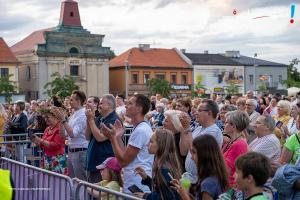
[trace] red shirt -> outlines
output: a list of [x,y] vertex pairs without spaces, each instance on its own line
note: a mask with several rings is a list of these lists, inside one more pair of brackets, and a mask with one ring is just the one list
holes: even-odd
[[235,184],[234,173],[235,175],[236,170],[235,165],[235,161],[239,156],[244,154],[248,152],[248,146],[247,142],[243,139],[239,139],[232,143],[232,144],[227,150],[225,153],[224,150],[226,147],[225,145],[222,150],[226,166],[229,173],[229,182],[230,186],[234,186]]
[[60,123],[56,123],[58,124],[52,129],[49,127],[46,128],[42,137],[43,140],[48,141],[49,145],[47,146],[44,145],[40,143],[41,149],[42,147],[45,151],[45,155],[48,156],[54,156],[64,154],[65,144],[65,139],[62,135],[61,137],[60,131],[61,127],[60,128]]

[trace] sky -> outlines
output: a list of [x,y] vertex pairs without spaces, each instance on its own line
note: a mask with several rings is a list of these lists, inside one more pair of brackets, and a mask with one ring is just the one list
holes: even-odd
[[[257,52],[257,58],[287,64],[294,58],[300,59],[300,0],[182,0],[78,0],[82,26],[93,34],[105,34],[103,45],[110,47],[117,55],[139,44],[149,44],[154,48],[170,48],[185,49],[189,53],[203,53],[206,49],[210,53],[223,53],[227,50],[239,50],[242,55],[253,57]],[[57,26],[59,19],[61,0],[0,0],[0,35],[11,46],[30,34],[37,30]],[[290,24],[292,3],[295,4],[294,24]],[[235,9],[236,15],[232,14]]]

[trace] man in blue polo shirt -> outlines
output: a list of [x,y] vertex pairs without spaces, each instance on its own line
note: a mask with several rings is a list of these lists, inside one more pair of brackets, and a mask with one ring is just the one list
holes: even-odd
[[116,107],[115,98],[112,94],[104,95],[100,101],[100,105],[99,106],[102,117],[95,118],[95,111],[93,107],[88,102],[86,111],[87,121],[86,138],[89,142],[87,154],[87,178],[89,182],[94,183],[101,181],[101,176],[99,170],[96,169],[96,166],[102,163],[109,157],[113,157],[114,153],[110,142],[103,134],[99,128],[101,123],[103,123],[107,126],[114,123],[119,118],[115,111]]

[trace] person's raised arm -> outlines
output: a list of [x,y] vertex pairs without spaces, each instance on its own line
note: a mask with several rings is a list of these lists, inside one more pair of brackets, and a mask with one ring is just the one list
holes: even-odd
[[140,150],[140,149],[131,145],[129,145],[125,148],[122,148],[121,144],[120,146],[120,135],[124,133],[124,129],[123,128],[123,132],[120,127],[121,122],[118,119],[114,125],[111,125],[111,129],[106,126],[103,124],[101,125],[103,132],[103,133],[111,142],[115,156],[118,160],[121,166],[124,167],[131,163],[136,157],[138,154]]

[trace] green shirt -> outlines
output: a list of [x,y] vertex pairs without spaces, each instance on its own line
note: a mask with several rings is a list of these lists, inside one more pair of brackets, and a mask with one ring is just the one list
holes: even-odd
[[253,195],[250,197],[245,200],[268,200],[268,197],[266,196],[262,193],[258,193],[258,194]]
[[290,162],[291,164],[295,164],[298,159],[300,155],[300,144],[298,140],[299,139],[300,139],[298,135],[296,134],[294,134],[288,138],[285,143],[284,146],[285,147],[290,151],[291,151],[293,155],[292,154],[292,158]]
[[[100,186],[102,186],[111,190],[113,190],[119,192],[120,192],[121,187],[120,186],[118,182],[114,181],[107,182],[109,181],[106,180],[104,180],[100,182]],[[102,199],[107,199],[107,194],[103,192],[101,193],[102,195]],[[109,200],[116,200],[116,197],[112,195],[109,195]]]

